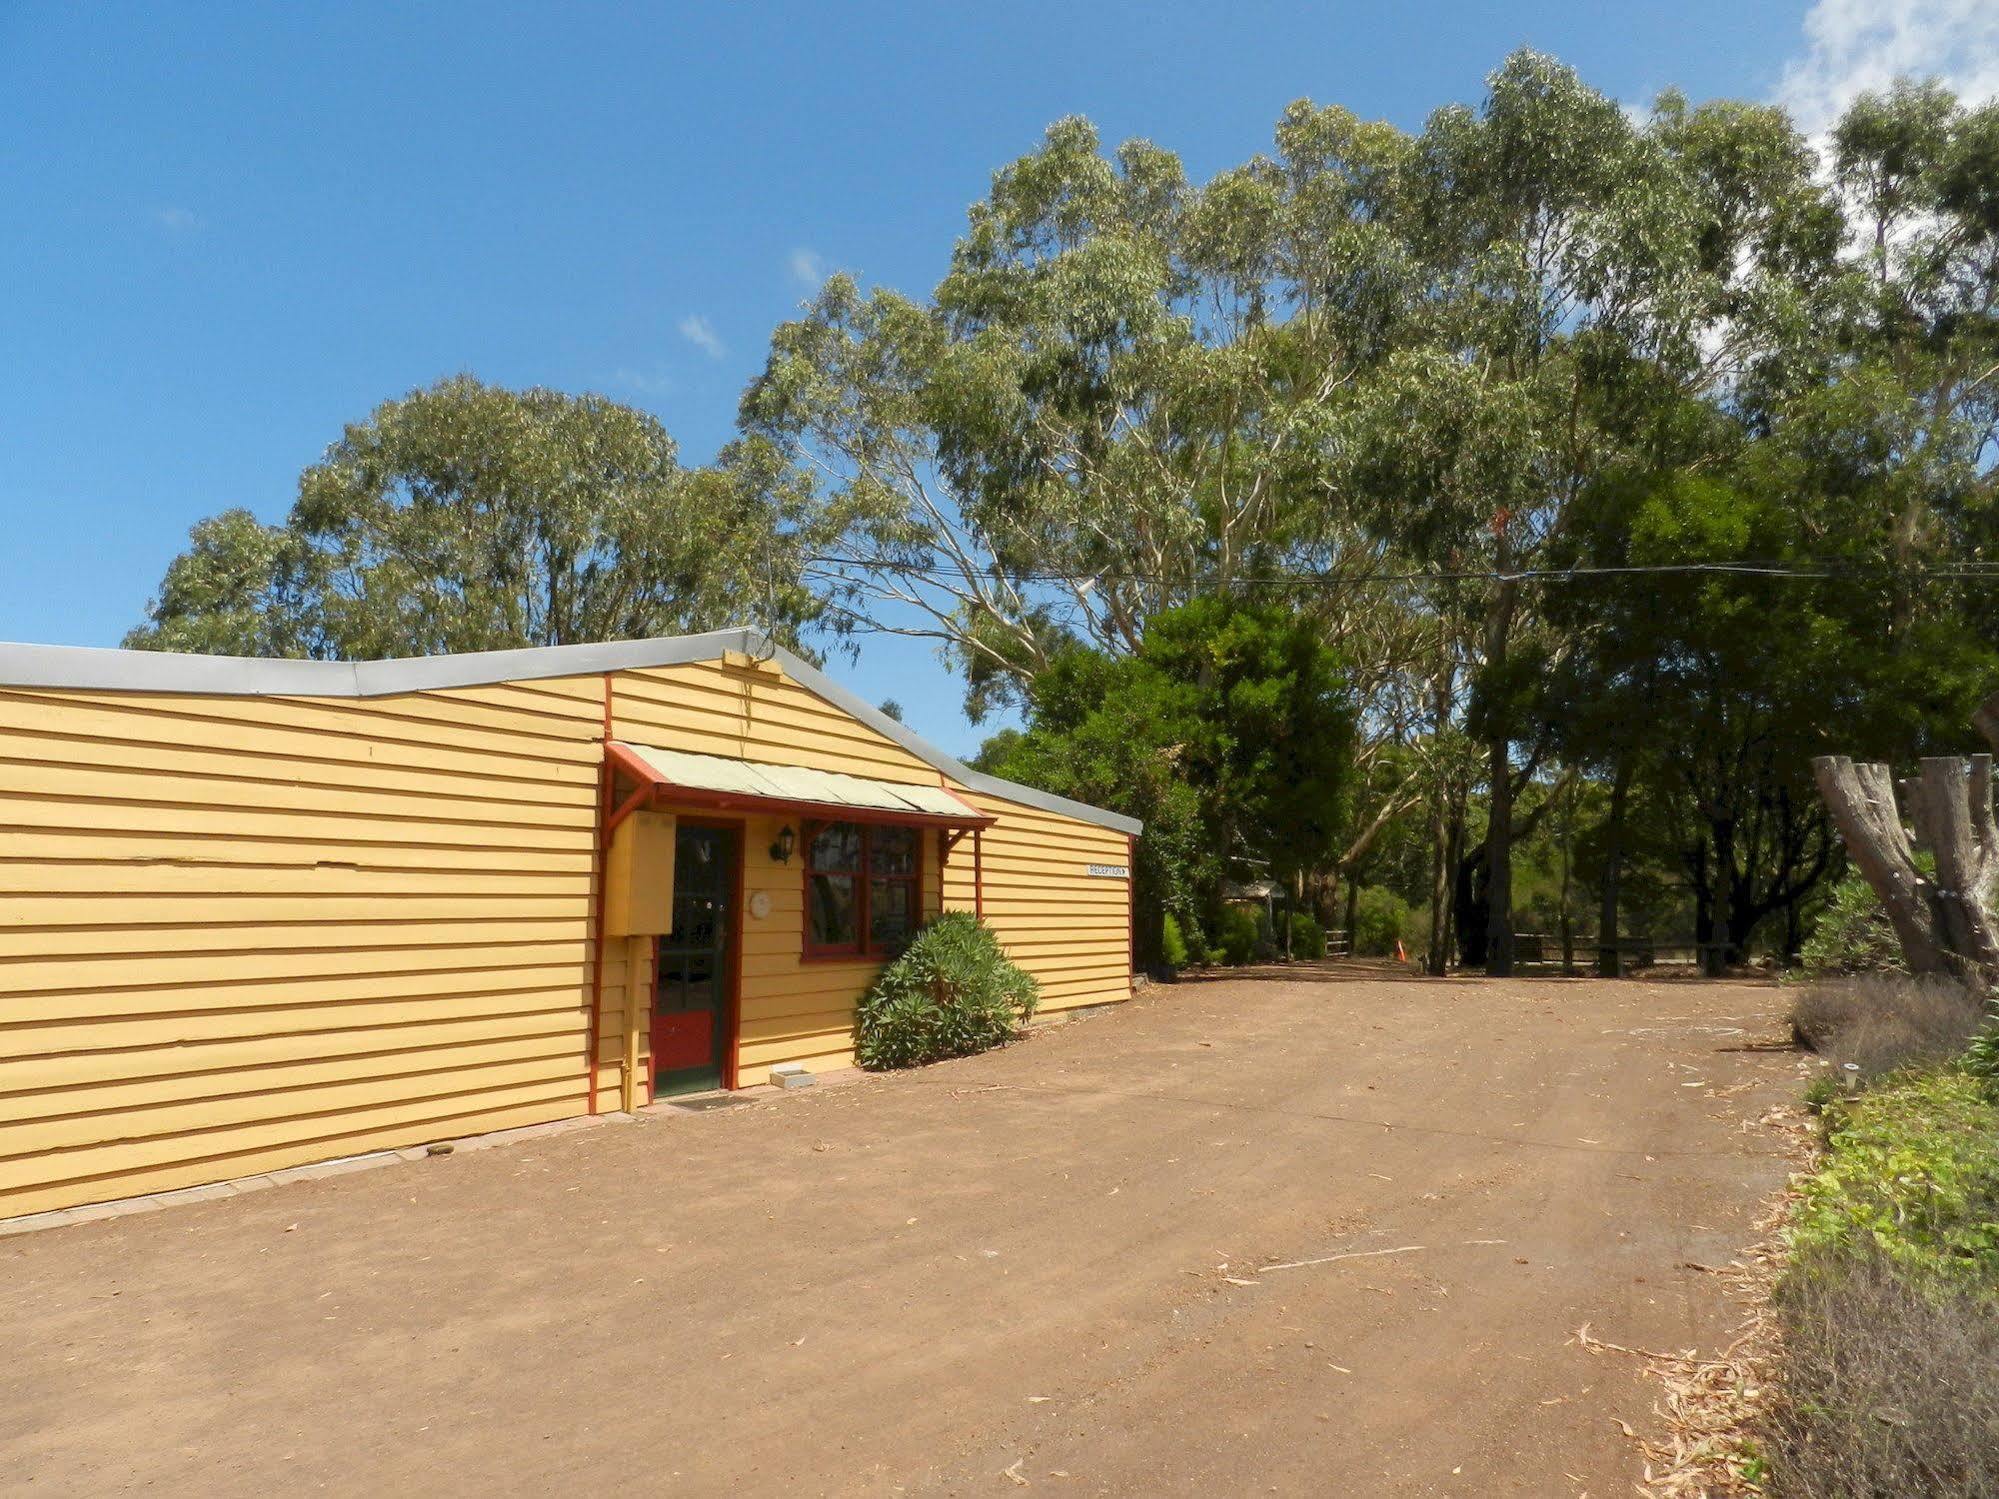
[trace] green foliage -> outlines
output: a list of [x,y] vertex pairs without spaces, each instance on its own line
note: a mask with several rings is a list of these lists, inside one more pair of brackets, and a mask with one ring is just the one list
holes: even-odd
[[1163,918],[1161,944],[1161,958],[1166,966],[1176,970],[1187,966],[1189,959],[1189,950],[1178,918],[1168,911]]
[[1991,1016],[1967,1046],[1961,1062],[1964,1071],[1980,1083],[1989,1098],[1999,1104],[1999,1003],[1988,1003]]
[[900,955],[886,965],[859,1003],[857,1014],[857,1059],[862,1067],[876,1070],[908,1067],[984,1051],[1015,1038],[1036,1007],[1039,989],[1034,979],[1006,957],[993,933],[967,912],[945,912],[924,926]]
[[1281,609],[1216,598],[1156,614],[1135,654],[1115,657],[1073,644],[1062,649],[1039,679],[1028,729],[995,735],[979,753],[978,768],[1139,817],[1146,823],[1136,868],[1140,960],[1157,961],[1159,922],[1166,912],[1178,915],[1185,934],[1225,875],[1222,852],[1244,844],[1264,851],[1281,874],[1328,858],[1346,815],[1345,783],[1351,767],[1355,722],[1343,669],[1317,631]]
[[1801,965],[1807,978],[1868,972],[1898,972],[1906,970],[1899,943],[1874,891],[1857,872],[1850,872],[1831,888],[1830,896],[1801,949]]
[[1324,928],[1314,917],[1304,912],[1293,912],[1288,916],[1292,957],[1309,960],[1323,959],[1326,955],[1327,940]]
[[1977,1079],[1955,1069],[1901,1075],[1880,1083],[1855,1099],[1827,1106],[1827,1150],[1818,1170],[1803,1182],[1796,1218],[1789,1232],[1796,1275],[1809,1275],[1823,1262],[1878,1256],[1912,1284],[1999,1294],[1999,1109]]
[[[1963,720],[1999,677],[1999,596],[1974,563],[1999,551],[1991,443],[1999,414],[1999,110],[1917,83],[1856,99],[1819,151],[1779,108],[1665,95],[1641,118],[1553,59],[1525,49],[1504,58],[1475,105],[1440,108],[1413,134],[1303,99],[1283,109],[1271,149],[1198,182],[1160,145],[1104,142],[1087,120],[1060,119],[975,202],[941,285],[915,296],[832,277],[804,316],[780,326],[719,463],[690,471],[653,418],[604,400],[449,381],[380,407],[307,472],[284,525],[232,510],[200,524],[130,643],[179,650],[360,657],[671,633],[750,619],[789,641],[853,618],[939,638],[974,714],[1018,706],[1029,727],[993,737],[983,768],[1145,819],[1136,865],[1140,958],[1158,961],[1167,913],[1198,963],[1218,891],[1244,855],[1429,901],[1431,867],[1461,861],[1460,919],[1484,931],[1484,902],[1547,926],[1615,870],[1630,930],[1671,937],[1722,920],[1738,950],[1796,941],[1840,860],[1807,770],[1827,750],[1895,760],[1960,748]],[[1880,956],[1879,931],[1850,890],[1832,898],[1810,959],[1819,972],[1861,969]],[[1418,936],[1392,911],[1364,919],[1356,950]],[[1576,769],[1564,812],[1535,826],[1557,772]],[[1562,824],[1560,873],[1542,856]]]
[[1232,906],[1224,910],[1219,928],[1213,935],[1213,945],[1219,952],[1221,961],[1230,966],[1244,966],[1256,960],[1262,942],[1257,913],[1240,907]]
[[1776,1492],[1812,1499],[1867,1495],[1999,1493],[1999,1262],[1999,1104],[1963,1069],[1899,1073],[1852,1100],[1835,1098],[1823,1104],[1829,1139],[1819,1169],[1804,1181],[1790,1238],[1793,1257],[1774,1298],[1783,1327],[1781,1369],[1763,1430]]
[[125,642],[137,648],[351,659],[510,648],[668,635],[754,621],[794,646],[824,606],[804,581],[804,558],[824,529],[799,478],[769,444],[752,439],[732,444],[714,468],[684,470],[672,440],[653,416],[599,397],[501,389],[462,375],[385,403],[346,432],[299,480],[297,501],[283,526],[261,526],[245,511],[230,511],[196,526],[191,549],[171,563],[144,625]]
[[1415,936],[1411,908],[1397,893],[1382,887],[1370,886],[1359,890],[1355,904],[1355,930],[1350,934],[1351,950],[1355,955],[1376,956],[1392,956],[1398,939],[1407,941]]

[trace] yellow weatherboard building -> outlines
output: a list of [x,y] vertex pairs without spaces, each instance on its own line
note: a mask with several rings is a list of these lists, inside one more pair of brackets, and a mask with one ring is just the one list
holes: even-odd
[[751,630],[671,639],[365,663],[266,661],[0,644],[0,1217],[189,1186],[334,1157],[595,1112],[629,1110],[672,1092],[753,1084],[782,1062],[820,1071],[852,1064],[854,1004],[888,954],[940,909],[976,910],[1042,987],[1044,1013],[1129,998],[1133,820],[978,773],[937,750]]

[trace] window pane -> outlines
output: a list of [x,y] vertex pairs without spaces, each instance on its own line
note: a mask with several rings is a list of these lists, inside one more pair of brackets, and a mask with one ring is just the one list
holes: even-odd
[[874,875],[912,875],[916,873],[918,831],[908,827],[878,826],[872,830],[870,868]]
[[881,949],[894,950],[906,943],[915,926],[915,885],[908,880],[872,880],[869,889],[870,946]]
[[815,947],[855,946],[858,938],[855,905],[856,881],[851,875],[830,875],[814,872],[808,881],[808,941]]
[[817,825],[812,831],[807,857],[810,869],[842,872],[859,872],[862,829],[851,821]]

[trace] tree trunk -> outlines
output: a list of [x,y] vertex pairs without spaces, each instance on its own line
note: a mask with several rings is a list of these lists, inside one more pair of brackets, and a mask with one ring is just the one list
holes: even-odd
[[1447,807],[1448,789],[1440,784],[1433,794],[1431,825],[1432,858],[1430,899],[1431,915],[1425,970],[1429,975],[1441,977],[1447,972],[1450,946],[1450,898],[1452,858]]
[[1293,932],[1296,917],[1302,904],[1304,877],[1302,871],[1293,875],[1286,887],[1286,908],[1283,933],[1283,953],[1286,963],[1294,959]]
[[1732,913],[1734,850],[1734,827],[1730,820],[1718,820],[1711,827],[1714,860],[1709,889],[1709,909],[1706,941],[1710,944],[1699,954],[1703,973],[1711,978],[1724,974],[1731,955],[1727,948],[1733,937]]
[[1917,806],[1911,809],[1918,827],[1922,829],[1936,864],[1935,906],[1947,946],[1987,975],[1999,975],[1999,926],[1992,909],[1992,886],[1999,869],[1999,826],[1995,826],[1991,797],[1991,756],[1927,758],[1922,761]]
[[1851,858],[1881,902],[1913,973],[1947,972],[1951,969],[1935,930],[1928,881],[1915,864],[1914,850],[1900,821],[1888,767],[1878,764],[1856,764],[1848,758],[1827,756],[1813,761],[1818,787]]
[[1633,773],[1633,757],[1625,756],[1619,760],[1614,776],[1606,828],[1605,861],[1602,879],[1599,919],[1599,946],[1596,969],[1604,976],[1617,977],[1621,972],[1620,954],[1617,945],[1619,939],[1622,838],[1628,793]]
[[1573,817],[1575,793],[1572,785],[1566,795],[1560,826],[1561,881],[1559,895],[1559,915],[1558,922],[1562,954],[1562,972],[1565,977],[1574,975],[1574,952],[1572,902],[1573,865],[1572,854]]
[[1857,764],[1845,757],[1820,757],[1813,762],[1819,788],[1853,862],[1881,901],[1912,973],[1965,973],[1977,967],[1999,976],[1999,941],[1994,941],[1987,897],[1999,844],[1990,803],[1990,756],[1978,756],[1970,763],[1925,759],[1922,780],[1911,788],[1911,812],[1938,865],[1934,880],[1916,862],[1915,850],[1898,814],[1893,779],[1885,764]]
[[1472,968],[1484,968],[1488,956],[1488,931],[1489,903],[1485,900],[1483,887],[1487,866],[1484,844],[1480,844],[1468,853],[1461,853],[1456,861],[1453,894],[1454,925],[1460,966]]
[[1512,795],[1511,790],[1510,741],[1502,734],[1489,741],[1488,756],[1492,786],[1489,800],[1486,847],[1484,968],[1490,976],[1510,976],[1513,971],[1513,946],[1511,896]]
[[1445,954],[1447,965],[1463,966],[1463,944],[1458,941],[1456,928],[1459,917],[1455,872],[1462,863],[1467,809],[1465,789],[1461,786],[1453,790],[1447,846],[1450,870],[1454,871],[1446,895],[1448,918],[1445,924],[1447,943],[1451,944]]
[[[1894,783],[1886,765],[1857,764],[1843,756],[1820,757],[1813,762],[1818,787],[1849,854],[1885,908],[1912,973],[1948,972],[1990,986],[1999,980],[1999,917],[1993,910],[1994,887],[1999,883],[1999,828],[1992,806],[1992,756],[1924,758],[1919,778],[1908,786],[1908,812],[1922,843],[1935,857],[1934,880],[1915,861],[1915,849],[1897,811]],[[1972,722],[1999,749],[1999,695],[1981,705]]]
[[1346,884],[1345,917],[1349,956],[1357,955],[1356,929],[1357,895],[1359,884],[1357,877],[1350,874]]
[[[1511,742],[1509,716],[1496,704],[1488,704],[1494,726],[1487,744],[1488,771],[1491,783],[1486,848],[1487,871],[1485,895],[1487,904],[1485,970],[1491,976],[1509,976],[1514,972],[1511,894],[1512,799],[1510,747]],[[1514,585],[1502,582],[1497,588],[1487,624],[1486,669],[1491,679],[1502,679],[1509,643]]]

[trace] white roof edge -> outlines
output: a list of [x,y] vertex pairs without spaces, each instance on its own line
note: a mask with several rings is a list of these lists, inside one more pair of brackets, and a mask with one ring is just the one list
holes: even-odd
[[248,696],[376,697],[402,693],[712,661],[730,650],[774,657],[794,680],[971,790],[1136,836],[1143,828],[1136,819],[976,771],[920,737],[753,628],[738,627],[687,636],[358,662],[227,657],[107,648],[0,643],[0,687]]

